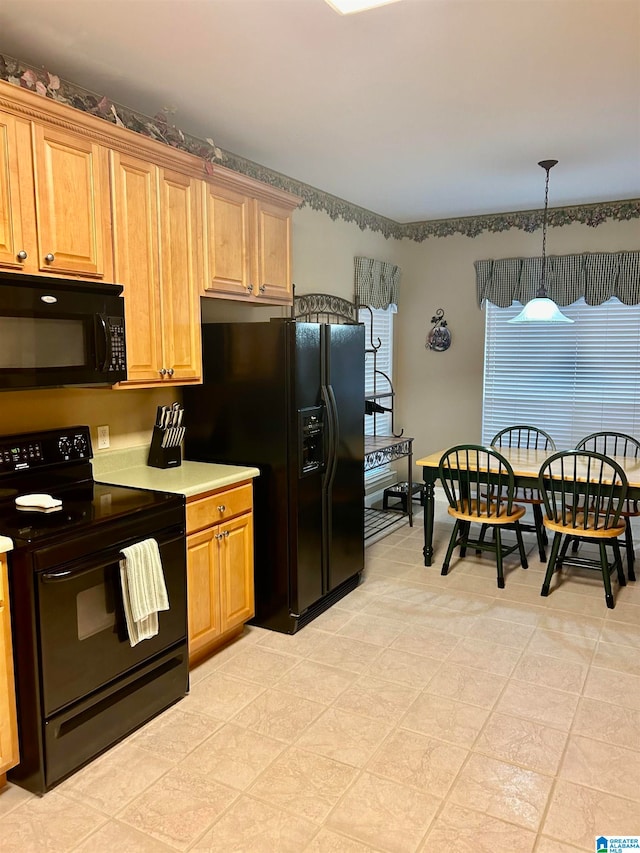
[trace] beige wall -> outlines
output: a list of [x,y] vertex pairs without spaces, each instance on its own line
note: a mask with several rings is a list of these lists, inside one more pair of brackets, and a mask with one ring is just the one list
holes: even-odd
[[101,453],[97,449],[97,426],[107,424],[110,428],[111,450],[150,443],[157,405],[169,404],[179,397],[179,388],[158,390],[60,389],[0,393],[0,435],[74,425],[90,425],[94,455]]
[[401,241],[385,238],[379,233],[360,229],[358,225],[340,220],[333,220],[326,214],[306,207],[293,212],[293,277],[297,294],[318,292],[334,294],[352,301],[354,294],[354,256],[362,256],[397,263],[403,245]]

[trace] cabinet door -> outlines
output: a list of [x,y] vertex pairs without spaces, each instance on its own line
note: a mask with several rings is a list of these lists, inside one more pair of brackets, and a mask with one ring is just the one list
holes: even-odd
[[254,290],[254,283],[250,279],[251,201],[246,195],[206,183],[206,200],[205,233],[207,248],[207,270],[205,282],[205,290],[222,294],[249,297]]
[[190,658],[201,649],[209,645],[221,633],[220,610],[220,592],[218,582],[218,555],[219,545],[216,536],[219,528],[213,527],[187,537],[187,585],[189,652]]
[[[19,186],[18,156],[15,121],[12,116],[0,113],[0,266],[19,270],[24,267],[24,259],[17,257],[20,252],[27,254],[23,240],[22,225],[23,213],[21,209]],[[28,161],[30,165],[30,151],[26,151]]]
[[71,274],[83,277],[111,279],[113,271],[111,247],[111,224],[109,195],[108,150],[84,137],[34,123],[32,127],[35,179],[36,216],[38,237],[38,266],[41,271]]
[[291,248],[291,212],[265,202],[257,202],[257,231],[258,295],[263,298],[290,301],[292,297]]
[[0,775],[18,763],[19,759],[12,646],[7,565],[5,556],[1,554],[0,559]]
[[182,174],[161,170],[159,185],[160,213],[160,238],[159,245],[162,304],[163,364],[167,371],[165,378],[171,381],[182,380],[199,380],[201,376],[201,343],[198,271],[199,261],[196,253],[201,247],[201,242],[198,238],[201,231],[198,201],[199,182]]
[[224,632],[249,620],[255,614],[254,603],[253,538],[252,513],[248,513],[218,526],[221,533],[219,559],[221,614],[221,628]]
[[111,151],[115,278],[124,288],[128,380],[135,382],[162,381],[162,331],[160,289],[158,262],[158,216],[157,169],[153,164]]

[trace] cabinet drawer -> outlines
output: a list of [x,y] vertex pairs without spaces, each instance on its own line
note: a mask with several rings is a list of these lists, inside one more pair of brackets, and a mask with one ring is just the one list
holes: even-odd
[[234,488],[187,503],[186,509],[187,533],[191,533],[235,516],[252,509],[252,484],[246,484],[241,486]]

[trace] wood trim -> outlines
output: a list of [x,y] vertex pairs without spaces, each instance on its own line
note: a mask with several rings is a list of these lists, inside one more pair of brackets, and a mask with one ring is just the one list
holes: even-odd
[[137,158],[146,159],[156,165],[198,178],[208,183],[229,187],[293,210],[300,204],[302,199],[290,193],[260,182],[220,165],[210,164],[213,175],[206,173],[204,162],[201,158],[111,123],[106,120],[0,80],[0,110],[16,116],[57,127],[87,137],[100,144]]

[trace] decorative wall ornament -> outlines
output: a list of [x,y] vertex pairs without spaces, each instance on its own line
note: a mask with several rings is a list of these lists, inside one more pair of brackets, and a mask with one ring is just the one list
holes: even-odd
[[[419,243],[431,238],[458,235],[473,238],[485,232],[498,233],[514,228],[530,233],[542,227],[542,212],[529,211],[443,219],[409,223],[399,223],[235,154],[219,148],[210,137],[204,140],[182,131],[168,120],[176,112],[171,108],[163,108],[152,118],[125,107],[28,63],[0,54],[0,79],[100,117],[112,123],[145,135],[202,158],[208,172],[214,162],[221,161],[230,169],[298,196],[302,199],[301,205],[327,214],[332,219],[357,224],[360,229],[380,233],[387,239],[408,239]],[[640,218],[640,198],[552,209],[548,211],[547,225],[557,227],[577,223],[595,227],[609,220],[625,221]]]
[[438,352],[446,351],[451,346],[451,334],[447,322],[444,318],[444,313],[443,309],[439,308],[431,319],[431,323],[434,324],[427,336],[425,348]]

